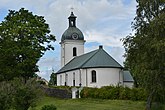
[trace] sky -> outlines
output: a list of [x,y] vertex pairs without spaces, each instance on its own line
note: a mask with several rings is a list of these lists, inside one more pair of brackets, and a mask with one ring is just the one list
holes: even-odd
[[136,4],[137,6],[136,0],[0,0],[0,22],[4,21],[4,17],[8,15],[8,10],[14,10],[18,11],[21,8],[25,8],[31,12],[35,15],[44,16],[46,23],[48,23],[52,34],[56,36],[56,42],[50,43],[54,46],[55,50],[47,51],[37,64],[38,64],[40,70],[37,74],[48,81],[52,72],[52,71],[57,72],[60,68],[60,43],[61,37],[64,32],[68,27],[69,23],[68,22],[68,15],[69,17],[72,10],[77,18],[77,26],[83,33],[86,41],[85,45],[85,53],[92,51],[99,48],[99,45],[103,45],[104,50],[108,53],[117,61],[123,66],[124,57],[123,56],[125,51],[121,39],[132,33],[131,23],[135,17],[136,11]]

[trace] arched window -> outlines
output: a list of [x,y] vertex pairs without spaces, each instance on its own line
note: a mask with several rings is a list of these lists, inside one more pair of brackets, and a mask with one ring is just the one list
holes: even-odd
[[60,85],[62,85],[62,75],[60,75]]
[[73,86],[75,86],[75,73],[73,73]]
[[96,71],[94,70],[93,69],[91,73],[92,79],[91,83],[92,82],[96,82]]
[[65,74],[65,86],[69,85],[68,84],[68,74]]
[[73,49],[73,56],[77,56],[77,48],[75,46]]

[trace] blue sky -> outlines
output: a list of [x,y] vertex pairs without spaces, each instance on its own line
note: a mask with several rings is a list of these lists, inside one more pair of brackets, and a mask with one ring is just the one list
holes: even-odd
[[74,9],[74,13],[77,17],[77,27],[83,32],[86,41],[85,46],[85,53],[93,50],[98,49],[99,45],[103,45],[104,49],[115,59],[122,65],[124,60],[123,56],[124,52],[124,49],[120,40],[132,32],[131,29],[131,23],[135,17],[136,7],[136,0],[0,0],[0,22],[4,20],[4,17],[8,14],[8,10],[18,10],[22,7],[32,12],[37,15],[44,16],[46,20],[50,27],[51,33],[55,35],[57,40],[56,42],[51,44],[55,47],[55,51],[47,51],[38,63],[40,70],[38,75],[48,80],[53,69],[54,71],[58,71],[60,68],[60,47],[59,43],[62,35],[64,31],[68,28],[68,19],[67,19],[70,14],[71,8],[72,6]]

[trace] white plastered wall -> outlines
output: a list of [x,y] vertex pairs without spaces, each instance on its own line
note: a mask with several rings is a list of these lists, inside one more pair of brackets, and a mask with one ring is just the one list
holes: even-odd
[[[123,79],[121,69],[117,68],[89,68],[91,69],[87,69],[87,76],[88,74],[87,79],[88,80],[87,85],[89,87],[97,87],[99,88],[103,86],[116,85],[121,84],[122,86]],[[96,83],[92,83],[91,80],[92,79],[91,76],[91,71],[94,70],[96,71]]]
[[[74,75],[75,73],[75,86],[79,86],[80,82],[80,77],[81,79],[80,74],[80,70],[78,69],[79,70],[75,70],[63,73],[57,74],[57,86],[64,86],[66,81],[66,85],[69,86],[73,86]],[[62,84],[60,84],[60,76],[61,74],[63,78],[62,79]]]
[[[63,84],[64,86],[66,81],[66,85],[70,86],[73,86],[73,74],[75,74],[75,86],[79,86],[80,82],[81,84],[81,86],[90,87],[97,87],[99,88],[103,86],[116,85],[121,84],[119,85],[123,85],[123,73],[121,69],[117,68],[90,68],[86,69],[79,69],[71,71],[64,73],[58,74],[57,77],[57,84],[59,87],[60,83],[60,75],[62,75],[62,86]],[[92,83],[91,80],[92,79],[91,76],[91,71],[94,70],[96,71],[96,83]],[[67,81],[66,78],[66,73],[67,75]]]
[[77,56],[84,54],[84,42],[86,41],[82,40],[65,40],[64,42],[60,43],[61,45],[61,67],[62,67],[66,64],[73,58],[74,58],[73,53],[73,48],[76,47],[77,51]]

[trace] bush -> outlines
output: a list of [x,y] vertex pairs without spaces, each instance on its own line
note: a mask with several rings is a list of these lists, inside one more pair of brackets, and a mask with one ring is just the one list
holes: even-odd
[[12,109],[17,110],[28,110],[29,107],[34,107],[35,105],[35,103],[39,97],[43,96],[40,94],[41,92],[39,88],[36,84],[35,82],[37,81],[33,80],[27,80],[25,84],[25,81],[22,79],[18,79],[18,78],[10,81],[8,81],[0,82],[0,106],[1,110],[9,110],[7,109],[14,110]]
[[51,104],[52,105],[44,105],[41,110],[56,110],[57,109],[56,106]]
[[3,110],[11,109],[13,95],[15,92],[15,90],[10,82],[6,81],[2,82],[0,82],[0,109]]
[[122,89],[120,92],[119,99],[124,100],[129,100],[131,96],[130,97],[131,89],[127,87],[123,88]]
[[39,83],[41,85],[46,85],[46,83],[44,81],[40,80],[38,80],[37,83]]
[[30,79],[26,81],[26,84],[23,79],[17,79],[12,82],[14,85],[14,89],[15,87],[16,93],[15,93],[13,98],[14,100],[13,99],[14,108],[17,110],[28,110],[29,107],[33,107],[36,106],[36,102],[39,98],[40,97],[42,96],[42,93],[37,84],[35,80],[34,79]]
[[106,87],[98,88],[86,88],[88,87],[83,88],[83,89],[80,94],[82,98],[91,98],[106,99],[110,99],[115,100],[113,99],[128,100],[135,100],[133,101],[140,100],[144,100],[142,101],[146,100],[147,96],[146,91],[145,93],[144,89],[140,88],[135,88],[129,89],[131,88],[125,87],[126,88],[119,86],[104,86]]
[[141,88],[133,88],[132,90],[131,88],[130,96],[130,100],[137,101],[138,100],[140,100],[143,101],[141,100],[146,101],[147,97],[147,94],[145,90]]

